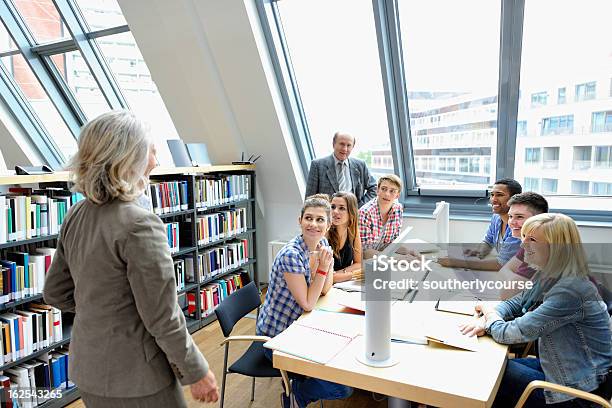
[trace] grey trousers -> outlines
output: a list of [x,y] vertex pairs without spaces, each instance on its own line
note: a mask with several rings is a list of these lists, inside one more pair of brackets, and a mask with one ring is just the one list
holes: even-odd
[[171,385],[152,395],[128,398],[123,398],[105,397],[87,393],[81,391],[81,397],[84,403],[87,408],[157,408],[161,407],[168,408],[185,408],[187,407],[183,394],[182,388],[176,379]]

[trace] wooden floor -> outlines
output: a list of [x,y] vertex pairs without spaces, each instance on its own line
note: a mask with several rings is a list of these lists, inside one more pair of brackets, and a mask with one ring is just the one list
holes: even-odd
[[[260,379],[256,380],[255,400],[250,403],[251,379],[237,374],[228,375],[228,383],[226,389],[225,408],[240,408],[247,407],[254,408],[280,407],[281,380],[277,378],[271,379]],[[221,374],[223,366],[223,348],[218,345],[224,339],[217,321],[193,334],[194,340],[208,361],[217,379],[220,388],[222,375]],[[349,399],[340,401],[324,401],[324,408],[366,408],[387,407],[387,400],[375,401],[370,392],[355,390],[354,394]],[[247,317],[241,320],[235,327],[232,335],[255,334],[255,320]],[[246,350],[248,343],[237,342],[230,347],[230,353],[229,361],[232,362]],[[189,408],[203,407],[207,405],[194,401],[191,397],[188,386],[183,389]],[[67,406],[73,408],[81,408],[85,407],[81,399]],[[309,407],[319,407],[319,403],[313,403]],[[377,399],[384,398],[377,395]]]

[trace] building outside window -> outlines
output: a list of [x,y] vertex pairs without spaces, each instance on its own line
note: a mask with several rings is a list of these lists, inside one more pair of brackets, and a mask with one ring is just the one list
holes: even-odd
[[517,121],[517,137],[523,137],[527,136],[527,120]]
[[539,164],[540,162],[541,149],[539,148],[526,148],[525,151],[525,163],[528,164]]
[[572,134],[574,130],[573,126],[574,124],[574,115],[565,115],[561,116],[549,117],[543,119],[542,128],[541,134],[544,136],[551,135]]
[[612,183],[598,182],[593,182],[592,185],[592,194],[595,195],[612,195]]
[[592,117],[591,133],[608,132],[612,132],[612,111],[606,111],[604,112],[593,112]]
[[556,179],[543,178],[542,181],[542,194],[555,194],[557,193],[558,185],[558,180]]
[[526,177],[524,179],[523,189],[524,191],[528,191],[539,192],[540,190],[540,178]]
[[559,166],[559,161],[560,147],[543,147],[543,169],[557,169]]
[[589,193],[589,181],[576,180],[572,180],[571,185],[571,193],[577,195],[588,195]]
[[575,146],[573,149],[573,163],[572,168],[575,170],[583,170],[591,168],[591,160],[592,146]]
[[612,169],[612,146],[595,146],[595,160],[594,167],[597,168]]
[[543,106],[547,104],[548,94],[547,92],[539,92],[531,95],[531,106],[534,107]]
[[575,90],[575,102],[582,101],[591,100],[595,99],[596,95],[596,82],[587,82],[589,83],[584,83],[576,85]]
[[566,102],[566,88],[564,87],[558,89],[558,94],[557,103],[560,104],[565,104]]

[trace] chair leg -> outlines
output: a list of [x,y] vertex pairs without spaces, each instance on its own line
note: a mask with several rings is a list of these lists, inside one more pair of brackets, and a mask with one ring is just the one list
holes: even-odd
[[251,402],[254,401],[255,391],[255,382],[256,378],[254,376],[252,379],[252,383],[251,398]]
[[224,360],[223,372],[222,381],[221,391],[220,402],[220,408],[223,408],[224,404],[224,397],[226,384],[227,366],[228,355],[229,347],[229,343],[225,343]]

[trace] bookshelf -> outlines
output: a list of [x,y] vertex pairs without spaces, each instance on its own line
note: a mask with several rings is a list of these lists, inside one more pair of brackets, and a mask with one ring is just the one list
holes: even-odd
[[[194,268],[198,268],[198,259],[206,252],[224,245],[231,245],[239,240],[246,240],[248,247],[248,261],[235,265],[227,265],[221,272],[199,280],[199,273],[195,272],[195,280],[191,282],[184,281],[184,287],[177,291],[179,302],[185,313],[188,331],[192,333],[202,328],[215,320],[215,313],[202,314],[202,298],[199,294],[206,286],[229,276],[239,271],[246,271],[251,281],[259,282],[257,270],[256,252],[255,175],[255,165],[228,165],[222,166],[168,168],[155,168],[150,177],[151,182],[182,182],[186,183],[187,207],[175,211],[157,214],[164,223],[178,223],[180,236],[179,246],[172,256],[173,260],[181,260],[192,259]],[[196,199],[196,184],[205,179],[222,178],[233,176],[243,176],[248,179],[248,196],[229,201],[206,205],[200,205]],[[247,222],[238,232],[203,243],[198,243],[198,218],[229,212],[238,212],[237,208],[246,212],[242,219]],[[52,174],[25,176],[0,176],[0,195],[5,194],[10,187],[29,187],[41,189],[51,187],[69,189],[69,176],[67,172],[57,172]],[[7,252],[18,250],[32,252],[38,247],[56,247],[58,234],[51,234],[16,241],[0,242],[0,259],[6,259]],[[46,354],[68,344],[70,340],[71,325],[69,315],[64,324],[61,340],[28,355],[0,365],[0,372]],[[42,303],[42,294],[36,294],[0,304],[0,314],[20,310],[32,302]],[[41,406],[46,408],[65,406],[79,397],[78,388],[62,389],[62,397],[44,402]],[[188,316],[187,293],[195,293],[195,312]]]

